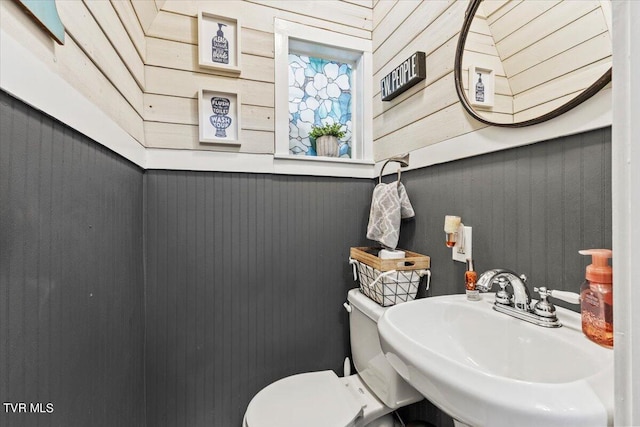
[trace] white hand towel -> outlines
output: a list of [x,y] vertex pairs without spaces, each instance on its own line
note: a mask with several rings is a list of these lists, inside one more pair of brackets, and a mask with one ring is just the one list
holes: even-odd
[[371,205],[369,222],[367,230],[367,238],[379,242],[384,246],[391,249],[395,249],[398,243],[399,237],[401,218],[412,218],[415,214],[404,187],[402,183],[398,182],[394,182],[389,184],[380,183],[374,188]]

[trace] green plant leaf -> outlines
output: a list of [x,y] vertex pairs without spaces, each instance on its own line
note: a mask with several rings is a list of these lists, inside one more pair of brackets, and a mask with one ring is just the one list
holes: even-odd
[[322,126],[313,126],[309,136],[315,139],[325,135],[335,136],[339,139],[344,137],[346,134],[346,132],[342,130],[341,131],[342,125],[338,123],[334,124],[326,124]]

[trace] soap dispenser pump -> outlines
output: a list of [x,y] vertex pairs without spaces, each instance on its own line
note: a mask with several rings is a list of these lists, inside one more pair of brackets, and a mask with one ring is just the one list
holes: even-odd
[[585,279],[580,291],[582,326],[583,333],[590,339],[600,345],[611,348],[613,347],[613,306],[612,283],[612,269],[607,260],[612,257],[612,251],[607,249],[591,249],[578,251],[581,255],[592,255],[592,264],[588,265],[586,269]]

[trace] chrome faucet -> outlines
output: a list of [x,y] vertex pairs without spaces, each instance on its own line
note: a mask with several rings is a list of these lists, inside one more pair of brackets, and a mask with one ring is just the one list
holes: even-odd
[[[530,294],[526,284],[526,276],[522,275],[518,276],[514,271],[503,269],[493,269],[485,272],[481,275],[477,282],[476,287],[480,292],[489,292],[492,288],[494,284],[498,284],[500,289],[496,294],[495,300],[493,308],[497,311],[540,326],[549,327],[557,327],[562,326],[555,314],[555,307],[547,301],[547,297],[551,294],[543,287],[534,291],[541,293],[541,300],[532,307]],[[506,288],[509,284],[513,292],[509,293]]]
[[511,305],[511,298],[504,288],[508,285],[511,285],[513,298],[513,304],[517,309],[526,310],[530,309],[531,298],[526,283],[526,276],[523,275],[519,276],[514,272],[506,269],[493,269],[487,271],[482,274],[477,282],[476,287],[482,292],[489,292],[493,284],[497,283],[501,288],[496,297],[496,303],[507,305]]

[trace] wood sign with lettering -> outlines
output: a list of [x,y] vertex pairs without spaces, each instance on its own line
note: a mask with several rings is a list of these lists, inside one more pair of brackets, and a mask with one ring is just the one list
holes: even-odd
[[381,80],[381,95],[382,101],[389,101],[396,97],[408,89],[426,78],[426,64],[424,52],[416,52],[410,57],[398,66]]

